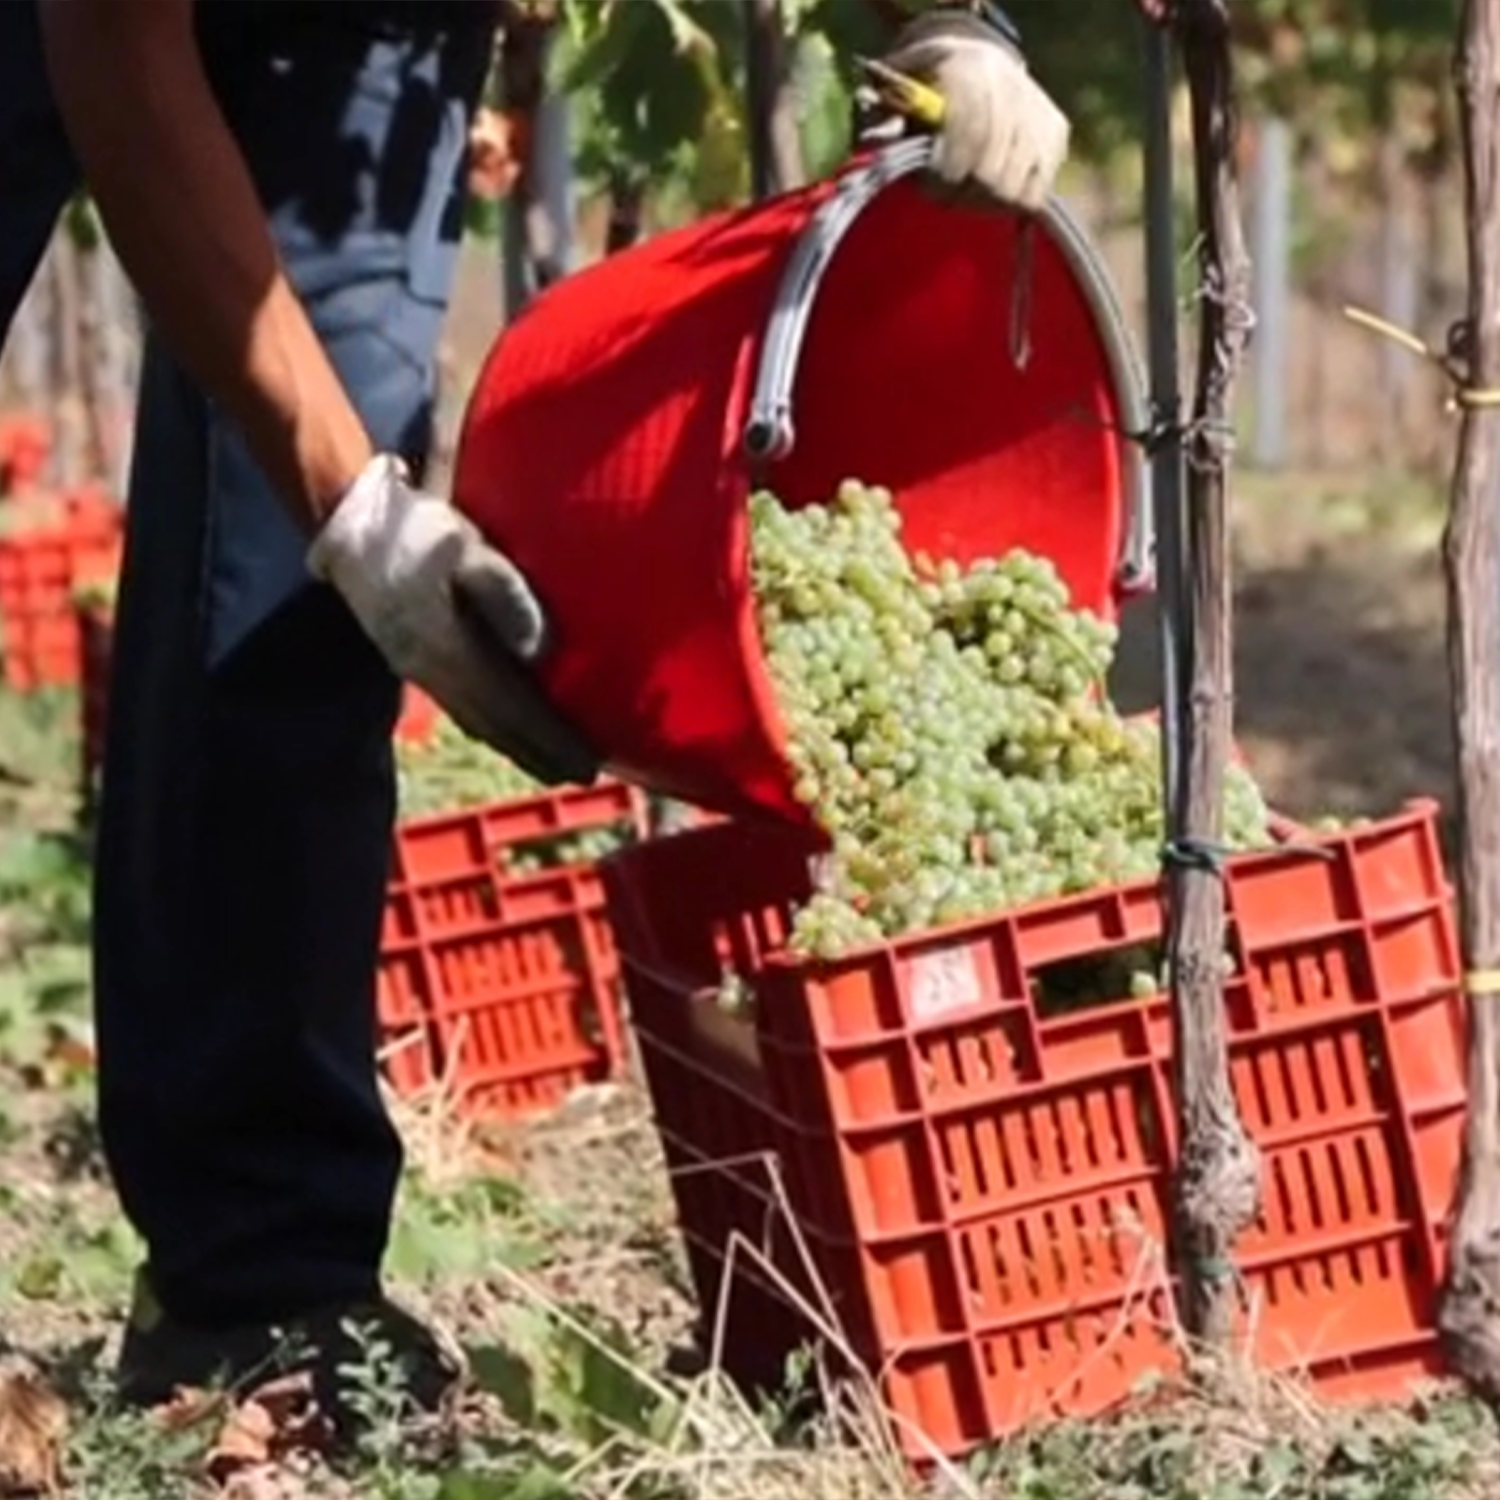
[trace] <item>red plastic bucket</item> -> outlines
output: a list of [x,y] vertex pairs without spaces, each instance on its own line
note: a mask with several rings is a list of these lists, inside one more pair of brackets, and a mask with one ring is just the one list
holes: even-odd
[[748,578],[746,499],[762,483],[789,504],[826,501],[847,476],[890,487],[902,508],[908,545],[964,561],[1022,546],[1053,557],[1079,604],[1111,614],[1121,593],[1149,586],[1150,546],[1146,469],[1129,434],[1144,426],[1144,399],[1124,324],[1097,259],[1058,205],[1037,220],[939,204],[914,181],[929,148],[911,141],[863,160],[833,181],[666,234],[555,284],[506,330],[487,359],[466,412],[457,453],[455,501],[528,574],[555,627],[541,680],[623,778],[724,813],[768,812],[805,824],[785,767],[783,726],[766,677]]

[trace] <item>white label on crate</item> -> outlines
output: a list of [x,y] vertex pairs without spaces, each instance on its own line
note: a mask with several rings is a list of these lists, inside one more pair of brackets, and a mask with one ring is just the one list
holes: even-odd
[[915,1022],[935,1020],[981,1003],[984,998],[984,987],[970,947],[960,945],[931,952],[914,958],[910,964],[907,977],[910,1011]]

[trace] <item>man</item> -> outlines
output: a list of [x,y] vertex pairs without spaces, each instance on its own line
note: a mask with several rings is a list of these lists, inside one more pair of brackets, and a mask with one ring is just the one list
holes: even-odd
[[[298,1333],[325,1400],[334,1404],[352,1316],[401,1353],[413,1401],[429,1405],[452,1385],[457,1357],[381,1297],[379,1272],[400,1162],[400,1146],[378,1096],[373,1055],[373,975],[395,799],[390,740],[401,677],[423,686],[464,728],[552,781],[593,779],[595,754],[542,703],[525,670],[545,645],[543,619],[523,579],[446,504],[419,488],[429,438],[433,363],[458,251],[466,132],[491,55],[496,6],[477,0],[14,0],[0,7],[0,323],[8,324],[68,194],[86,181],[152,324],[141,381],[97,856],[95,962],[101,1133],[123,1207],[148,1248],[119,1362],[121,1396],[140,1403],[262,1365],[282,1328]],[[939,175],[1024,205],[1040,204],[1065,153],[1068,129],[995,19],[967,5],[940,6],[907,22],[888,61],[940,88],[950,109],[937,157]]]

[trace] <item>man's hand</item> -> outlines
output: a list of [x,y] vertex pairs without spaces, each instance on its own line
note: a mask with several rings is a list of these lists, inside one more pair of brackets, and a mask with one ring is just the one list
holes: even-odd
[[1009,41],[982,19],[961,9],[942,7],[926,13],[901,30],[883,61],[889,66],[934,87],[945,98],[946,114],[932,165],[939,178],[955,187],[973,185],[998,202],[1034,210],[1041,208],[1067,155],[1070,132],[1068,119],[1030,75],[1022,57]]
[[308,553],[309,568],[336,588],[396,674],[426,691],[466,733],[504,754],[545,783],[592,783],[600,769],[599,761],[575,730],[550,707],[528,670],[545,645],[545,624],[540,606],[518,570],[483,540],[476,528],[449,503],[411,488],[401,462],[384,454],[371,461],[338,504]]

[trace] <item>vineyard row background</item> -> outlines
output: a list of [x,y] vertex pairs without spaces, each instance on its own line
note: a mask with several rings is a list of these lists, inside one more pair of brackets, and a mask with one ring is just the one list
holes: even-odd
[[[1240,6],[1245,199],[1256,274],[1257,335],[1239,410],[1246,462],[1261,469],[1442,470],[1450,447],[1439,413],[1440,379],[1406,352],[1349,324],[1342,309],[1357,303],[1439,345],[1462,308],[1461,189],[1447,60],[1455,7],[1451,0],[1305,4],[1250,0]],[[713,0],[658,0],[613,11],[603,0],[577,0],[552,14],[551,94],[543,90],[531,160],[554,167],[543,198],[572,229],[550,233],[549,250],[573,270],[598,257],[618,231],[622,196],[631,196],[641,232],[743,199],[749,190],[744,49],[723,21],[734,8]],[[66,482],[100,472],[119,485],[128,462],[131,397],[141,327],[132,296],[106,245],[76,212],[55,239],[0,362],[0,406],[51,413],[60,438],[54,478]],[[1126,0],[1073,0],[1065,7],[1015,0],[1037,70],[1078,117],[1077,151],[1062,190],[1099,245],[1139,337],[1145,324],[1138,142],[1139,79]],[[830,58],[851,50],[841,32],[848,0],[746,0],[749,9],[764,8],[789,45],[781,107],[796,114],[808,172],[826,170],[846,147],[837,134],[848,92]],[[525,278],[525,217],[469,236],[443,354],[442,442],[448,445],[472,376]],[[644,127],[619,128],[631,104],[593,86],[628,23],[632,52],[673,107]],[[1185,181],[1179,183],[1182,254],[1191,254]],[[670,17],[698,14],[704,30],[685,38]]]

